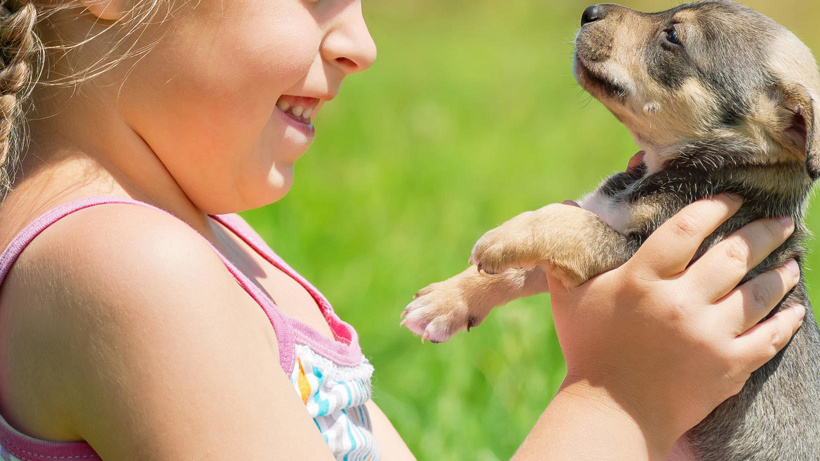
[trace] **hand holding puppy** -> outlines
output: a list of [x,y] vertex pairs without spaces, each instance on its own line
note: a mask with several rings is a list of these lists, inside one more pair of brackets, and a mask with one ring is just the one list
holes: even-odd
[[739,209],[740,201],[726,194],[689,205],[659,228],[626,264],[573,289],[550,279],[553,315],[568,369],[566,381],[516,456],[522,460],[549,453],[556,459],[661,459],[669,453],[677,439],[708,415],[720,403],[740,391],[750,374],[782,350],[799,326],[806,310],[801,306],[791,306],[758,324],[798,281],[800,275],[795,263],[767,272],[735,288],[744,276],[794,231],[790,220],[760,220],[748,225],[716,245],[690,267],[690,261],[704,238]]

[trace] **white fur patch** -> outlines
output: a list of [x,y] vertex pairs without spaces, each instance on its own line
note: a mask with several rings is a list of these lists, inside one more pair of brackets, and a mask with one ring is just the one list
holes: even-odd
[[600,188],[578,201],[579,206],[595,214],[608,225],[620,233],[625,235],[629,227],[628,224],[630,216],[630,207],[626,204],[616,204],[612,198],[601,193]]

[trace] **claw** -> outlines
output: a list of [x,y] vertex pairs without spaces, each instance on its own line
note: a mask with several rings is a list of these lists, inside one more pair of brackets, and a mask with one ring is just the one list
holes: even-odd
[[470,318],[468,321],[467,328],[467,332],[470,332],[472,327],[476,326],[475,325],[475,318]]
[[425,331],[422,336],[421,339],[422,344],[424,344],[425,340],[429,340],[429,333],[426,331]]
[[405,326],[407,322],[407,319],[403,319],[400,323],[400,327]]
[[400,318],[404,318],[407,314],[410,311],[408,310],[410,309],[406,308],[401,312],[400,317]]

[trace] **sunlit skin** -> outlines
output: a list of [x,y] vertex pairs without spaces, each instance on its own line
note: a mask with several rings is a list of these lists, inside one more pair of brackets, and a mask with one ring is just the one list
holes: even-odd
[[[278,341],[268,318],[228,272],[213,247],[268,293],[285,314],[303,321],[329,337],[331,331],[307,291],[210,219],[207,214],[241,211],[277,201],[291,189],[294,165],[321,130],[321,108],[339,93],[344,78],[372,66],[377,51],[364,22],[359,0],[204,0],[178,3],[172,14],[128,37],[137,49],[150,45],[152,50],[73,87],[41,87],[33,95],[36,111],[30,121],[31,145],[12,193],[0,207],[0,246],[5,247],[15,234],[44,211],[76,198],[115,194],[144,201],[172,214],[125,205],[98,206],[69,217],[42,233],[19,259],[0,295],[0,346],[5,356],[26,360],[0,360],[0,409],[6,419],[31,436],[58,441],[87,440],[104,459],[128,460],[171,459],[269,459],[331,459],[327,447],[278,362]],[[604,382],[597,388],[573,375],[530,434],[516,459],[542,459],[547,449],[558,459],[575,459],[581,448],[625,459],[643,459],[667,451],[683,427],[679,419],[646,434],[647,421],[611,399],[606,390],[621,390],[632,381]],[[642,350],[665,351],[654,343],[687,346],[689,328],[700,331],[714,323],[714,316],[706,315],[713,303],[675,274],[664,274],[663,284],[641,284],[658,269],[647,265],[642,272],[618,269],[574,292],[553,291],[553,305],[567,327],[561,343],[573,348],[575,371],[582,373],[599,358],[577,343],[583,338],[608,338],[631,325],[573,321],[593,306],[604,311],[637,306],[663,314],[680,306],[667,303],[670,290],[689,294],[705,308],[691,311],[682,329],[639,331],[629,354],[605,356],[611,369],[620,370],[618,359],[636,357]],[[132,6],[132,0],[84,0],[87,10],[67,9],[51,17],[56,31],[45,31],[44,39],[80,43],[88,36],[100,34],[63,60],[49,61],[56,74],[87,68],[105,55],[120,26],[114,23]],[[642,259],[686,267],[686,253],[671,257],[667,249],[700,240],[736,207],[726,197],[699,204],[657,231],[655,242],[642,248]],[[714,349],[710,364],[727,373],[729,360],[753,366],[774,332],[787,339],[800,320],[788,312],[767,322],[745,354],[704,338]],[[370,402],[374,432],[386,461],[414,459],[385,415]],[[768,224],[751,224],[739,242],[767,242],[749,253],[747,264],[764,256],[763,249],[781,242],[789,231],[769,232]],[[696,381],[702,368],[688,362],[674,364],[651,385],[660,392],[681,380]],[[716,379],[691,391],[691,400],[706,408],[736,385]],[[793,285],[785,271],[758,278],[774,293]],[[674,230],[681,221],[699,224],[687,238]],[[657,412],[672,411],[677,403],[648,401]],[[590,438],[589,421],[600,422],[602,438]],[[623,365],[647,371],[640,360]],[[715,248],[721,268],[729,258]],[[612,296],[613,290],[626,288],[629,296]],[[725,309],[743,311],[740,301]],[[733,320],[723,330],[739,327]]]

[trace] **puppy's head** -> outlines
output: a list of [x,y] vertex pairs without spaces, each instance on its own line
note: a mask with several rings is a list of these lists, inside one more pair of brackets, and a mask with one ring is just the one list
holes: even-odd
[[730,1],[711,0],[686,4],[660,13],[643,13],[615,5],[606,4],[589,7],[582,15],[582,26],[577,36],[574,72],[576,79],[587,91],[602,102],[631,132],[636,142],[647,152],[646,161],[650,171],[657,171],[684,146],[697,141],[710,140],[743,145],[751,163],[802,162],[812,180],[820,176],[820,80],[815,60],[808,48],[788,30],[754,10]]

